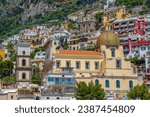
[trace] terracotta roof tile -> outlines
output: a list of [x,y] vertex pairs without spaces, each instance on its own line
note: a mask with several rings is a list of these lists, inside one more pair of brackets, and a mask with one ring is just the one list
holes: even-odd
[[56,53],[58,54],[71,55],[84,55],[88,56],[91,55],[95,55],[99,56],[100,55],[99,52],[95,51],[90,51],[76,50],[60,50]]

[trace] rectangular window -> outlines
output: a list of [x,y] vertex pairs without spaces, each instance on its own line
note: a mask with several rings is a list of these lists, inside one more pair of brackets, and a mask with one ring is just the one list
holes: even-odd
[[90,62],[85,62],[85,68],[86,70],[90,69]]
[[66,67],[69,68],[71,67],[71,62],[70,61],[66,61]]
[[115,26],[119,26],[119,23],[118,23],[116,24],[115,25]]
[[56,68],[60,68],[60,61],[56,61]]
[[56,78],[55,80],[55,84],[59,84],[59,78]]
[[120,25],[126,25],[128,23],[124,22]]
[[76,64],[76,69],[80,69],[80,61],[77,61]]
[[50,82],[53,82],[54,80],[54,78],[48,78],[49,83]]
[[113,49],[112,48],[111,53],[112,57],[115,57],[115,50]]
[[116,60],[116,68],[121,68],[121,60]]
[[98,70],[99,68],[99,62],[95,62],[95,70]]

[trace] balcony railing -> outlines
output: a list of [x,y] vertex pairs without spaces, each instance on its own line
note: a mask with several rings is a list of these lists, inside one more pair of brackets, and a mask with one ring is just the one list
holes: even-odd
[[135,24],[133,23],[129,23],[130,26]]
[[62,71],[61,74],[64,75],[74,75],[74,72],[72,71]]

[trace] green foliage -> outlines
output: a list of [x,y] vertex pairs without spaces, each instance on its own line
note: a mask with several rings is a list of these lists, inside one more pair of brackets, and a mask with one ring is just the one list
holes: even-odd
[[4,61],[0,60],[0,78],[6,77],[7,76],[11,76],[11,75],[13,72],[13,62],[10,60],[8,60]]
[[[77,10],[81,10],[81,9],[86,7],[82,4],[78,5],[77,2],[78,1],[75,1],[71,2],[67,4],[68,3],[64,4],[61,4],[59,9],[57,11],[48,13],[45,13],[42,17],[38,18],[30,18],[29,17],[30,21],[22,22],[21,20],[21,16],[22,18],[21,14],[13,17],[0,17],[0,39],[4,39],[15,34],[19,33],[20,30],[33,27],[34,26],[43,24],[50,25],[49,22],[51,20],[58,20],[58,24],[59,23],[65,20],[68,15],[77,11]],[[32,1],[35,2],[37,1]]]
[[101,12],[102,13],[97,13],[95,16],[95,17],[98,22],[102,22],[103,13]]
[[94,86],[93,82],[90,82],[88,85],[84,82],[79,82],[81,83],[77,83],[77,86],[75,96],[77,100],[101,100],[105,99],[105,94],[104,89],[102,89],[100,84],[95,84]]
[[33,59],[34,59],[34,58],[36,54],[35,52],[31,52],[30,58]]
[[15,54],[13,54],[12,59],[12,61],[16,61],[17,55]]
[[127,61],[131,61],[131,63],[138,64],[140,64],[140,59],[139,61],[138,57],[134,57],[134,58],[127,59]]
[[128,97],[131,99],[135,99],[133,100],[137,99],[146,100],[150,100],[150,94],[148,88],[144,83],[143,85],[139,86],[140,85],[135,86],[133,89],[132,88],[128,94]]
[[76,22],[72,20],[69,20],[68,23],[68,27],[72,29],[77,29],[76,25],[75,27]]
[[54,2],[51,0],[47,0],[45,1],[49,4],[52,4]]
[[11,76],[6,76],[8,77],[3,77],[2,79],[3,85],[7,86],[10,85],[14,84],[15,82],[15,78]]
[[85,50],[89,51],[93,51],[97,48],[86,48]]
[[0,3],[5,4],[8,2],[5,0],[0,0]]
[[10,40],[7,45],[7,49],[10,55],[9,57],[11,58],[13,55],[15,51],[14,46],[14,45]]
[[60,48],[60,46],[57,46],[56,49],[59,50]]
[[63,50],[67,50],[69,48],[68,44],[65,44],[63,48],[65,49]]
[[35,50],[33,51],[37,52],[41,51],[41,48],[35,48]]
[[40,68],[37,66],[33,66],[32,68],[33,74],[32,79],[32,83],[35,84],[41,85],[41,79]]
[[32,51],[30,56],[33,60],[37,52],[44,51],[44,48],[42,47],[40,48],[35,48],[35,49],[33,52]]
[[40,0],[31,0],[31,3],[36,3]]
[[124,5],[128,8],[131,8],[136,6],[145,4],[146,0],[116,0],[116,3],[119,7],[120,5]]

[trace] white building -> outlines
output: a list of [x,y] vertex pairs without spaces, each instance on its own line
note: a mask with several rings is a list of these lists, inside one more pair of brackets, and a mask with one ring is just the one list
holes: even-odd
[[106,4],[104,5],[104,9],[110,8],[109,7],[114,5],[116,1],[117,0],[106,0]]
[[45,52],[39,51],[41,52],[37,52],[34,58],[37,59],[45,59]]
[[124,50],[124,55],[128,58],[138,57],[140,59],[145,58],[146,52],[150,50],[150,37],[148,36],[142,36],[138,34],[130,34],[129,36],[120,38],[120,44],[123,46]]
[[41,100],[76,100],[74,96],[75,95],[69,94],[65,95],[55,94],[42,94],[41,96]]
[[76,84],[76,79],[72,68],[62,68],[61,72],[59,73],[48,73],[44,78],[43,82],[45,89],[44,93],[42,95],[41,99],[48,100],[48,99],[51,100],[60,100],[58,99],[65,100],[70,100],[75,99],[74,96]]

